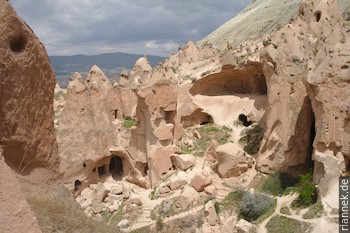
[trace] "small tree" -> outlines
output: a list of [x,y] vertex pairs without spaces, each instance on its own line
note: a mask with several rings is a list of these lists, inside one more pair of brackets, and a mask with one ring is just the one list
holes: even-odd
[[300,206],[309,206],[314,203],[315,203],[316,199],[316,190],[315,186],[312,181],[313,173],[312,175],[311,169],[309,172],[303,175],[300,175],[300,180],[297,187],[297,192],[299,193],[299,197],[296,204]]
[[252,194],[247,192],[244,196],[242,201],[240,205],[240,213],[245,220],[249,221],[253,221],[255,220],[263,214],[273,202],[273,199],[265,195],[258,193]]

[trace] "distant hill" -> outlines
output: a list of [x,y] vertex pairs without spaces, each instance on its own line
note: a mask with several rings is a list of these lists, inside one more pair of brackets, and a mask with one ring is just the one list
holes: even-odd
[[[137,54],[129,54],[117,52],[118,53],[108,53],[96,55],[84,55],[62,56],[50,56],[51,64],[56,74],[58,81],[62,86],[66,86],[69,79],[74,72],[80,72],[84,76],[86,76],[92,66],[95,64],[101,68],[110,79],[115,73],[118,76],[121,70],[131,70],[137,60],[144,55]],[[163,57],[148,55],[147,57],[153,67],[157,65],[161,61],[166,58]]]

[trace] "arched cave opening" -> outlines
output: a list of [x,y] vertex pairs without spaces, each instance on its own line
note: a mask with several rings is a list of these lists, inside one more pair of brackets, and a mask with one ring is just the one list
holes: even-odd
[[201,109],[196,109],[192,114],[188,116],[184,116],[181,118],[181,122],[184,127],[191,127],[195,126],[208,124],[210,123],[214,123],[213,117],[207,113],[203,112],[203,110]]
[[249,121],[247,116],[243,114],[241,114],[238,116],[238,120],[243,124],[243,126],[247,127],[251,125],[252,123],[252,121]]
[[213,74],[203,78],[195,82],[189,92],[193,95],[217,96],[222,95],[252,94],[259,95],[267,95],[267,89],[266,80],[263,71],[262,65],[258,63],[254,63],[241,68],[235,67],[231,65],[226,65],[222,67],[222,71],[219,73]]
[[296,177],[299,177],[299,175],[304,174],[310,171],[314,171],[315,165],[315,161],[313,161],[314,146],[313,146],[316,134],[315,119],[315,115],[313,111],[309,97],[306,97],[303,104],[296,122],[294,135],[289,142],[291,146],[291,150],[285,153],[290,157],[286,160],[290,164],[286,164],[288,167],[288,173]]
[[121,158],[118,156],[112,156],[110,160],[109,167],[109,172],[113,175],[123,175],[123,163],[122,158]]
[[98,173],[99,177],[100,177],[106,174],[106,165],[105,164],[99,167],[98,168]]
[[314,14],[314,20],[315,22],[319,22],[321,18],[322,13],[320,12],[322,11],[316,11]]
[[315,115],[310,105],[311,113],[310,119],[311,123],[310,122],[311,126],[309,130],[309,145],[307,155],[306,165],[308,166],[308,170],[312,169],[313,171],[314,166],[314,162],[312,159],[314,151],[313,143],[314,143],[315,138],[316,134],[315,119]]
[[74,185],[74,189],[75,191],[79,189],[81,185],[82,184],[80,180],[75,180]]

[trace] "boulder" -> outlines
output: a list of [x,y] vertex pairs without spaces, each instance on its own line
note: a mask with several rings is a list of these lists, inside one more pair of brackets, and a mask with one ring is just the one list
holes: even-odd
[[162,123],[154,132],[155,136],[159,138],[159,140],[172,140],[173,138],[173,133],[174,125],[172,124],[168,124]]
[[103,211],[105,207],[105,205],[103,203],[99,202],[96,200],[95,199],[92,203],[91,207],[91,211],[96,214],[99,213],[103,212]]
[[205,204],[204,215],[207,221],[211,226],[218,225],[219,225],[220,221],[220,220],[216,212],[214,202],[212,201],[210,201]]
[[194,201],[198,198],[198,192],[192,187],[186,187],[181,194],[180,197],[182,197],[182,199],[185,199],[189,202],[187,203],[192,203]]
[[140,196],[137,194],[132,192],[129,198],[128,203],[134,204],[138,206],[142,206],[142,202]]
[[160,193],[158,194],[166,194],[170,192],[171,192],[171,191],[168,185],[165,185],[160,187],[158,192]]
[[123,187],[122,183],[118,183],[114,185],[113,184],[113,188],[112,186],[110,193],[112,194],[114,194],[118,195],[123,193]]
[[80,195],[83,197],[81,198],[88,199],[95,199],[95,193],[93,189],[92,191],[92,189],[88,187],[83,190],[82,191]]
[[210,162],[216,161],[217,155],[216,156],[216,151],[215,151],[216,149],[219,145],[219,143],[214,139],[210,141],[208,145],[207,149],[205,153],[205,157],[207,161],[212,161]]
[[132,189],[131,185],[127,182],[123,182],[122,184],[123,190],[123,195],[124,199],[128,199],[130,196]]
[[243,219],[240,219],[236,225],[234,229],[234,232],[237,233],[248,233],[253,232],[254,226],[254,225]]
[[223,224],[221,230],[222,233],[232,233],[233,231],[233,227],[237,222],[237,218],[236,216],[232,216],[228,218]]
[[172,164],[178,169],[180,169],[184,171],[190,168],[195,166],[196,164],[196,159],[193,155],[189,154],[172,154],[170,158],[171,158]]
[[103,202],[103,201],[107,194],[107,190],[104,185],[104,184],[99,182],[96,187],[95,191],[96,195],[96,200],[99,202]]
[[208,176],[208,177],[200,173],[201,174],[197,174],[192,178],[191,182],[191,186],[198,192],[202,192],[206,186],[210,185],[212,182],[212,178]]
[[175,180],[177,181],[170,182],[169,186],[170,190],[174,190],[182,188],[183,186],[187,184],[187,181],[185,180]]
[[221,145],[217,147],[215,151],[216,151],[218,164],[218,172],[220,176],[220,177],[225,178],[232,177],[236,177],[247,171],[247,170],[253,166],[253,158],[245,153],[237,144],[231,143],[226,143],[228,144]]
[[129,220],[125,219],[122,220],[116,225],[120,228],[125,228],[129,226],[130,224]]
[[210,186],[206,186],[204,189],[204,192],[209,195],[211,195],[215,194],[216,190],[216,187],[213,185],[208,185]]

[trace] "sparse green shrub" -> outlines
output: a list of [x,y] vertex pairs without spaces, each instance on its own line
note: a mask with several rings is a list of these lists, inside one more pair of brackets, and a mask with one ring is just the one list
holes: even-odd
[[248,192],[243,196],[243,200],[240,204],[240,213],[243,218],[248,221],[253,221],[257,219],[274,203],[273,199],[265,195],[258,193],[256,193],[252,194]]
[[283,206],[280,210],[280,213],[284,214],[289,215],[291,214],[289,208],[287,206]]
[[160,217],[158,217],[156,221],[156,225],[157,231],[159,231],[163,229],[164,227],[164,223],[162,218]]
[[150,227],[146,226],[145,227],[139,228],[130,232],[131,233],[151,233],[151,231]]
[[220,206],[222,211],[226,211],[230,213],[239,211],[239,204],[242,200],[244,195],[246,192],[242,190],[236,190],[238,191],[231,192],[227,195],[225,197],[220,203]]
[[209,201],[214,199],[216,198],[212,195],[207,195],[209,196],[205,197],[204,202],[204,204],[208,203]]
[[127,120],[133,120],[131,116],[127,115],[127,117],[126,115],[124,119]]
[[134,119],[130,116],[126,116],[125,115],[124,120],[123,126],[126,128],[130,128],[137,125],[137,122],[133,120]]
[[281,196],[287,194],[292,190],[291,187],[295,186],[299,180],[286,173],[275,173],[270,175],[263,181],[261,191],[276,196]]
[[256,154],[259,150],[260,145],[265,131],[265,129],[258,125],[253,125],[255,126],[246,129],[242,131],[241,136],[242,136],[239,141],[240,144],[244,146],[244,151],[251,155]]
[[155,200],[157,198],[156,194],[156,190],[154,187],[152,191],[149,195],[150,200]]
[[221,211],[221,206],[219,202],[215,202],[214,207],[217,214],[219,214]]
[[266,228],[267,232],[272,233],[282,233],[280,232],[291,233],[310,232],[311,224],[309,223],[301,222],[294,219],[292,219],[281,216],[275,215],[277,216],[272,217],[270,221],[267,223]]
[[35,214],[42,232],[93,232],[106,233],[121,232],[112,226],[107,225],[107,223],[103,221],[102,222],[98,222],[86,216],[83,211],[80,207],[75,201],[75,200],[69,197],[49,195],[43,196],[38,195],[34,196],[31,196],[26,199]]
[[[207,148],[208,144],[212,139],[216,139],[219,144],[221,145],[227,143],[231,135],[231,133],[229,133],[233,130],[227,127],[221,127],[211,123],[202,126],[196,129],[200,135],[202,137],[199,139],[195,138],[191,138],[194,142],[194,146],[189,148],[188,146],[184,144],[180,145],[181,151],[182,149],[182,153],[188,154],[192,154],[199,157],[203,156]],[[192,133],[193,135],[193,128],[189,128],[185,130],[187,130],[187,134],[191,135]]]
[[319,217],[321,217],[323,210],[323,206],[321,201],[319,201],[314,204],[310,206],[308,210],[303,216],[304,219],[311,219]]
[[316,189],[314,184],[313,183],[312,179],[313,175],[311,171],[303,175],[300,175],[300,180],[296,187],[296,191],[300,194],[297,200],[292,203],[293,208],[294,207],[307,207],[316,202]]

